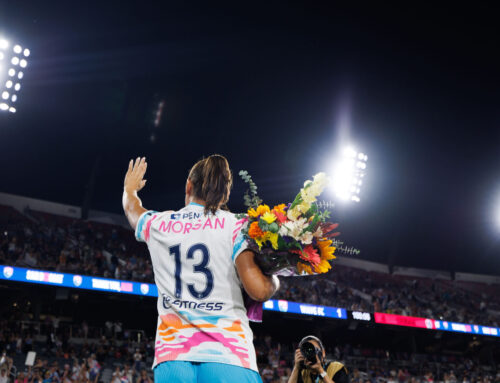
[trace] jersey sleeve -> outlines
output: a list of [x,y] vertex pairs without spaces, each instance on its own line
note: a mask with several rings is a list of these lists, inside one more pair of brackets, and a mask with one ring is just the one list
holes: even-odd
[[235,262],[237,258],[242,252],[248,248],[248,242],[245,237],[242,230],[245,227],[246,219],[241,219],[236,222],[235,227],[233,231],[232,241],[233,245],[232,257],[232,261]]
[[136,240],[142,242],[148,242],[150,236],[150,232],[152,221],[156,218],[158,213],[155,211],[150,210],[145,212],[140,216],[136,227],[135,234]]

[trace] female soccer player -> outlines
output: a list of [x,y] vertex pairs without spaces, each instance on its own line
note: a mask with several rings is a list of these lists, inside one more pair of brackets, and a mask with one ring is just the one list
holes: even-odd
[[145,158],[131,159],[124,183],[123,207],[130,224],[134,228],[137,240],[146,242],[151,256],[158,293],[158,321],[155,346],[154,374],[156,382],[262,382],[258,373],[252,335],[243,301],[241,284],[250,297],[258,301],[267,301],[279,288],[278,280],[264,275],[254,261],[254,253],[248,250],[241,231],[244,221],[236,218],[234,214],[221,209],[228,201],[233,179],[227,160],[221,155],[213,155],[196,163],[189,172],[185,188],[185,207],[178,211],[155,212],[144,208],[137,194],[147,182],[143,179],[147,166]]

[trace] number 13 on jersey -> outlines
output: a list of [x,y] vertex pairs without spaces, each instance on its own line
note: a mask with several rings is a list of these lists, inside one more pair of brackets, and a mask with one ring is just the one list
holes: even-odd
[[[203,299],[209,296],[213,288],[213,273],[208,267],[210,259],[210,252],[206,245],[202,243],[191,245],[186,253],[186,260],[195,259],[195,255],[197,256],[201,255],[201,262],[192,266],[192,273],[201,273],[205,275],[206,281],[204,288],[198,291],[192,283],[187,283],[188,292],[196,299]],[[180,298],[182,294],[182,261],[181,256],[182,252],[181,245],[180,244],[169,247],[169,251],[171,256],[173,255],[175,259],[175,297]]]

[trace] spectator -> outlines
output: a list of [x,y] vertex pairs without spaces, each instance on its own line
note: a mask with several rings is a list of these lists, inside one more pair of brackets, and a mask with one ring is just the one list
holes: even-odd
[[133,357],[134,361],[134,368],[136,372],[139,372],[141,369],[142,359],[142,355],[139,350],[140,349],[136,349],[135,353]]
[[122,381],[122,373],[119,365],[116,365],[115,371],[113,372],[112,379],[111,383],[121,383]]
[[2,367],[0,371],[0,383],[7,383],[9,382],[9,378],[7,369],[6,367]]

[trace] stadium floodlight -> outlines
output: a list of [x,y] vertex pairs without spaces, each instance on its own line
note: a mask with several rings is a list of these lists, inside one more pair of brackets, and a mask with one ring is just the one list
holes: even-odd
[[364,177],[367,164],[368,157],[365,153],[358,152],[351,147],[346,147],[342,152],[342,154],[333,172],[333,188],[336,195],[339,199],[347,201],[360,202],[360,198],[359,196],[363,182],[362,179]]
[[[27,57],[30,57],[30,50],[18,44],[11,44],[5,39],[0,37],[0,111],[8,111],[12,113],[16,113],[16,108],[11,104],[17,101],[19,92],[21,88],[20,80],[24,77],[24,73],[18,69],[22,68],[26,68],[28,65]],[[18,81],[14,83],[15,76],[17,76]]]

